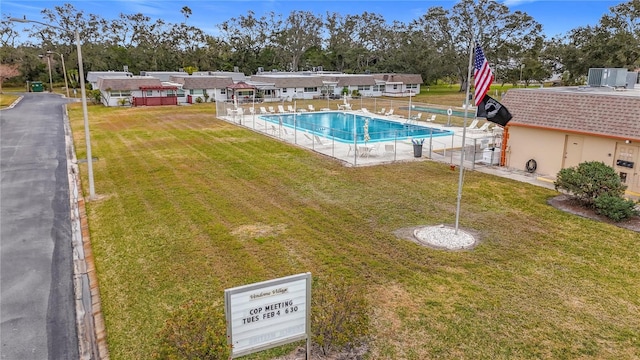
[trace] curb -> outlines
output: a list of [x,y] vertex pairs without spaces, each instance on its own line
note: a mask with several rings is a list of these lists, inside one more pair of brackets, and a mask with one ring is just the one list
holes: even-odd
[[73,275],[76,311],[76,323],[78,335],[79,355],[80,360],[108,360],[109,356],[107,347],[106,332],[101,306],[95,265],[90,242],[88,222],[85,205],[85,200],[81,193],[81,183],[66,105],[64,108],[64,121],[67,163],[70,193],[71,224],[74,271]]
[[0,108],[0,111],[5,110],[11,109],[15,107],[23,98],[25,96],[21,96],[17,98],[12,104],[5,108]]

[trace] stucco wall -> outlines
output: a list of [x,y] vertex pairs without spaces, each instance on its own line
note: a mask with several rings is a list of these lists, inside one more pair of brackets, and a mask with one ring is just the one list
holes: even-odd
[[543,175],[554,175],[561,169],[564,151],[565,134],[546,130],[534,129],[519,127],[510,127],[506,153],[506,166],[513,169],[524,170],[528,160],[533,159],[537,162],[537,168],[536,173]]
[[616,140],[593,136],[570,134],[566,132],[513,126],[509,128],[509,136],[506,154],[506,166],[513,169],[524,170],[528,159],[534,159],[537,164],[536,174],[554,177],[563,167],[570,166],[565,163],[565,148],[567,136],[582,141],[581,152],[578,156],[578,163],[588,161],[601,161],[610,166],[614,166],[614,158],[616,146]]

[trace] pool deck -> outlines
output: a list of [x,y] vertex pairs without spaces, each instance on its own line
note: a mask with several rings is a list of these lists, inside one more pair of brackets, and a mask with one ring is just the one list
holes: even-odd
[[[321,136],[318,143],[313,135],[303,130],[295,130],[289,127],[280,126],[263,120],[257,115],[225,116],[221,119],[240,125],[293,144],[304,147],[347,162],[353,165],[371,165],[388,162],[398,161],[421,160],[414,157],[414,149],[411,140],[407,139],[392,141],[368,143],[366,147],[362,144],[357,145],[359,149],[364,151],[356,157],[353,150],[355,145],[332,140]],[[422,121],[409,121],[405,118],[394,116],[375,115],[376,117],[405,124],[419,125],[444,130],[452,131],[454,135],[438,136],[432,138],[426,137],[423,146],[422,157],[444,159],[448,156],[455,160],[451,155],[453,150],[459,150],[462,146],[463,127],[452,126],[448,127],[437,123]],[[490,138],[494,136],[496,132],[473,129],[465,131],[466,145],[473,144],[475,140]],[[363,114],[360,110],[347,113]]]

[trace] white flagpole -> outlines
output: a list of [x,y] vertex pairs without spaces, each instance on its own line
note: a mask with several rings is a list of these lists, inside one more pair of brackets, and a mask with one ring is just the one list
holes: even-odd
[[460,159],[459,180],[457,198],[456,212],[455,225],[455,234],[458,235],[459,223],[460,207],[462,194],[463,182],[464,162],[465,148],[466,132],[468,113],[470,102],[469,97],[470,91],[471,73],[473,54],[474,45],[472,36],[469,46],[469,55],[468,72],[466,89],[465,102],[465,110],[463,126],[463,133]]

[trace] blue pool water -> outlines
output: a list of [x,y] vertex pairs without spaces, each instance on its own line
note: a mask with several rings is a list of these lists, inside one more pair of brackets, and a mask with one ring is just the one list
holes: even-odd
[[364,142],[365,133],[364,128],[368,119],[368,126],[369,142],[381,142],[407,139],[411,138],[416,139],[454,135],[452,131],[387,120],[366,115],[338,112],[315,112],[313,113],[266,115],[261,115],[261,118],[272,123],[304,131],[345,143],[354,143],[354,125],[356,130],[356,138],[359,143]]

